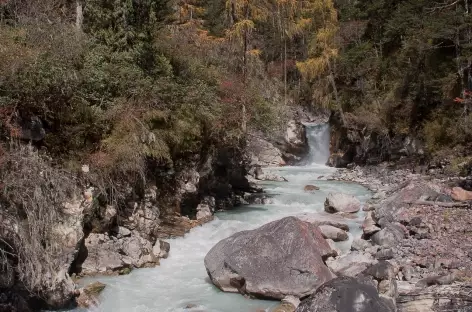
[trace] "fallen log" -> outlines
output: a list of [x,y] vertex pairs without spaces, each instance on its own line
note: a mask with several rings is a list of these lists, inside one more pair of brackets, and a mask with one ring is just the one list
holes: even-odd
[[470,202],[447,202],[427,201],[407,201],[404,203],[416,205],[431,206],[436,206],[448,208],[472,208]]

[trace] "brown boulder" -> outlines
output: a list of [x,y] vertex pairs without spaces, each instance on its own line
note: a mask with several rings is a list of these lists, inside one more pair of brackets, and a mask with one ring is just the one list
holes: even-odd
[[307,185],[304,187],[304,191],[307,192],[312,192],[320,189],[319,188],[319,187],[312,185]]
[[463,201],[472,200],[472,191],[467,191],[460,187],[456,187],[452,188],[451,196],[454,200],[459,201]]

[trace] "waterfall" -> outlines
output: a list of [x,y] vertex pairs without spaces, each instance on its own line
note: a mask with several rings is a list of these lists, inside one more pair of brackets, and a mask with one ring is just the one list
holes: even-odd
[[329,159],[330,153],[329,144],[330,146],[330,129],[329,124],[305,124],[306,132],[307,139],[309,147],[309,153],[305,161],[305,165],[320,164],[325,165]]

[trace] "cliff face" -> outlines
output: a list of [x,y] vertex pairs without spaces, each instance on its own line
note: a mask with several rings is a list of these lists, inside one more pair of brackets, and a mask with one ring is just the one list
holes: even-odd
[[330,144],[331,156],[328,164],[338,168],[342,168],[347,166],[352,163],[360,165],[374,165],[386,161],[390,161],[398,163],[413,161],[412,165],[419,164],[423,164],[426,157],[422,142],[413,136],[393,133],[381,133],[375,130],[370,130],[366,127],[358,124],[353,123],[347,124],[343,122],[338,113],[333,113],[329,120],[331,127],[331,140]]

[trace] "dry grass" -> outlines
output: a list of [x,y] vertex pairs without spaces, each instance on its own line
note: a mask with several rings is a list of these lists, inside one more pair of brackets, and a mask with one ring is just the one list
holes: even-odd
[[[12,242],[12,247],[17,264],[16,269],[19,279],[29,291],[40,297],[43,290],[53,290],[60,286],[55,279],[56,273],[63,264],[61,260],[63,247],[55,236],[54,229],[62,218],[61,214],[64,203],[77,193],[76,183],[68,173],[51,166],[48,160],[40,155],[30,146],[12,146],[11,150],[3,156],[5,163],[2,167],[1,178],[3,185],[1,189],[2,209],[0,213],[3,240]],[[8,251],[3,248],[3,254]]]

